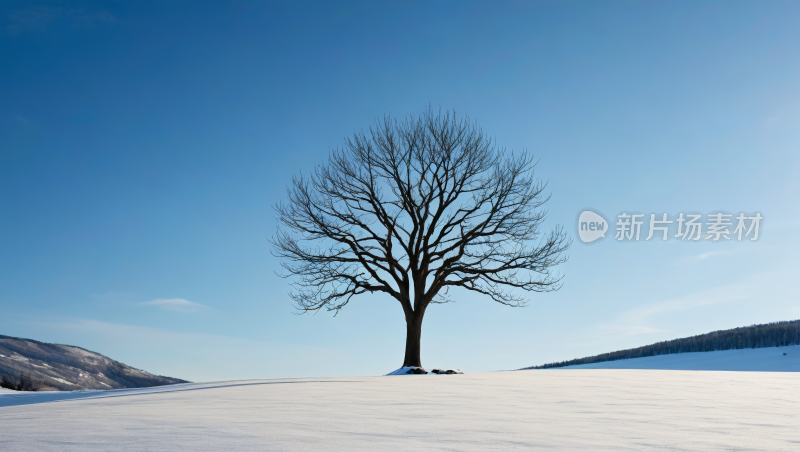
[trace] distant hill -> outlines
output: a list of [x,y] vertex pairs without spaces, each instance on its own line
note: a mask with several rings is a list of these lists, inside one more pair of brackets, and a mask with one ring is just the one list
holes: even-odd
[[33,340],[0,335],[0,378],[4,375],[17,381],[22,373],[39,384],[39,390],[118,389],[157,386],[188,382],[180,379],[154,375],[119,362],[97,353],[74,346],[45,343]]
[[583,358],[528,367],[519,370],[553,368],[645,357],[691,352],[700,352],[771,347],[794,345],[800,345],[800,320],[793,320],[763,324],[718,331],[690,337],[655,343],[650,345]]

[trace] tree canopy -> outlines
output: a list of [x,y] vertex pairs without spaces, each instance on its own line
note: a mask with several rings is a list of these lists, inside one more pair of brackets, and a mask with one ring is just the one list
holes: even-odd
[[[281,226],[272,240],[275,254],[281,258],[286,277],[295,277],[291,296],[298,310],[306,312],[324,309],[337,312],[358,294],[382,292],[400,301],[410,328],[418,330],[428,305],[454,301],[452,287],[476,292],[507,306],[525,306],[524,292],[549,292],[561,287],[561,275],[552,273],[553,267],[565,261],[570,242],[560,226],[543,235],[539,229],[547,214],[541,207],[550,197],[543,195],[546,184],[534,177],[535,159],[527,152],[512,153],[498,147],[477,125],[450,112],[435,113],[429,108],[421,115],[398,120],[385,117],[374,126],[345,139],[344,146],[331,150],[327,162],[317,165],[311,173],[296,175],[287,190],[288,200],[275,206]],[[418,350],[412,364],[419,365]]]

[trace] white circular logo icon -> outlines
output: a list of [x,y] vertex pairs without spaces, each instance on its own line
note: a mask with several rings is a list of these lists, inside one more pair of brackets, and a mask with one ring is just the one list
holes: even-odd
[[585,243],[590,243],[600,239],[604,238],[609,228],[608,222],[601,215],[590,210],[583,210],[578,217],[578,235],[581,241]]

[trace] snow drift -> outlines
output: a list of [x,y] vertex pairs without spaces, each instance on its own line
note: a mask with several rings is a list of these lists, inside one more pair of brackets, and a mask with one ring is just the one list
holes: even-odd
[[681,353],[648,357],[627,359],[561,367],[561,369],[638,369],[671,370],[716,371],[749,371],[772,372],[800,372],[800,345],[793,346],[731,350],[708,352]]

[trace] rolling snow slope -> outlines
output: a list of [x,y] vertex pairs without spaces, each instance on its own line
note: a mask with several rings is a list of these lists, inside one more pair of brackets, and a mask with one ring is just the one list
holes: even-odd
[[800,372],[800,346],[796,345],[791,346],[717,351],[709,352],[682,353],[595,363],[562,367],[562,369],[636,369],[669,370],[722,371],[751,371],[774,372]]
[[33,340],[0,335],[0,375],[7,375],[16,381],[22,372],[39,383],[42,389],[69,391],[87,389],[108,389],[131,388],[186,383],[186,380],[155,375],[114,360],[98,353],[74,346],[45,343]]
[[255,380],[164,386],[152,388],[68,393],[0,393],[0,450],[31,451],[168,451],[269,450],[292,451],[321,450],[452,450],[467,451],[540,449],[627,450],[660,449],[683,450],[797,450],[800,443],[800,373],[776,372],[697,372],[650,370],[556,369],[452,375],[441,377],[355,377]]

